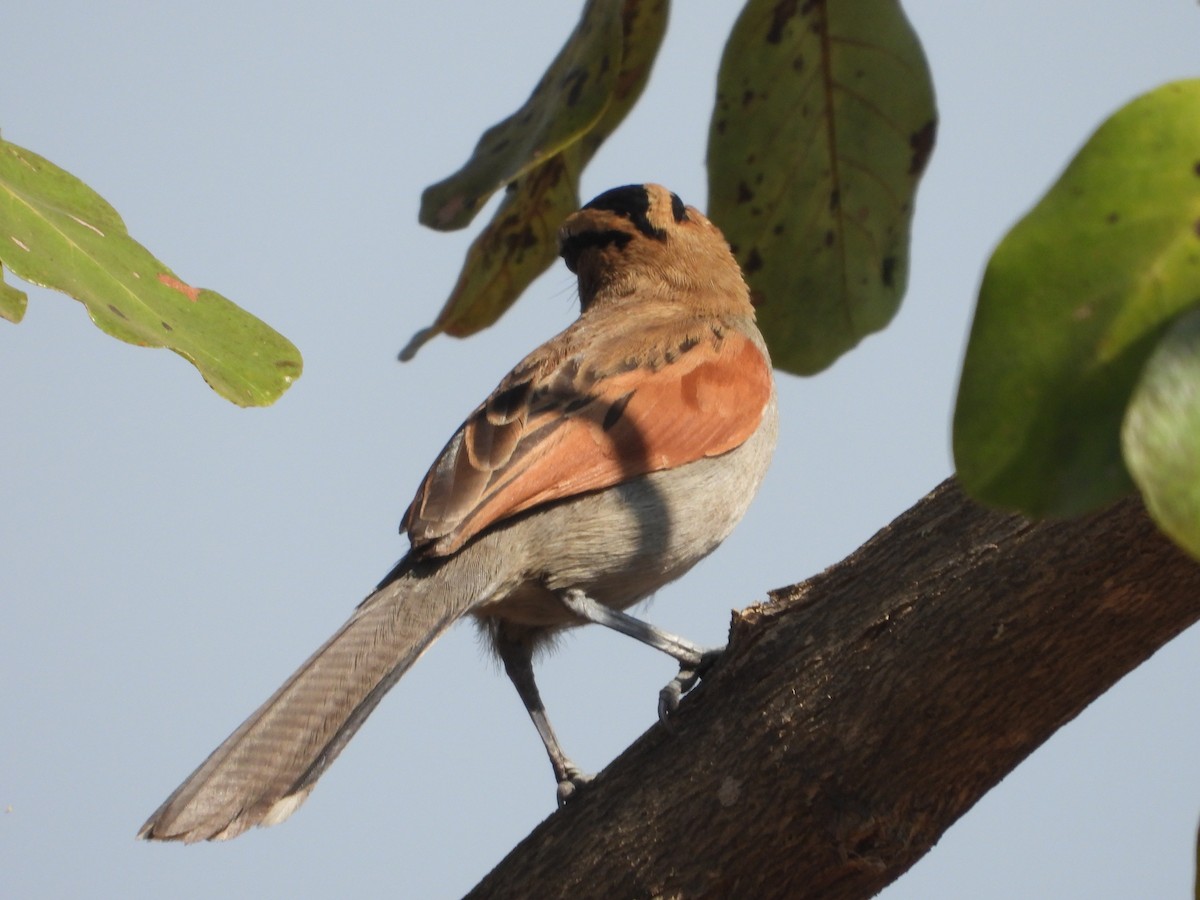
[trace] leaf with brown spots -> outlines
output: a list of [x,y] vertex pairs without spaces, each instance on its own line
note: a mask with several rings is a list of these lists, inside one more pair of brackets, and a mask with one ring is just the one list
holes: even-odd
[[[119,214],[83,182],[34,153],[0,139],[0,262],[25,281],[67,293],[84,303],[94,324],[110,335],[136,345],[169,348],[192,363],[216,392],[240,406],[266,405],[275,401],[302,372],[301,356],[295,346],[264,323],[217,293],[190,286],[179,279],[144,247],[130,237]],[[17,321],[24,311],[24,294],[0,283],[0,316]]]
[[580,175],[599,147],[625,117],[643,90],[666,29],[668,0],[624,0],[619,21],[621,33],[610,100],[599,120],[562,150],[513,181],[492,220],[472,244],[455,287],[432,325],[417,332],[399,356],[410,360],[425,342],[442,332],[458,337],[468,336],[493,324],[534,280],[551,266],[557,257],[556,232],[562,221],[581,204],[578,194]]
[[575,142],[598,123],[613,95],[621,55],[622,33],[621,5],[610,0],[589,0],[576,27],[524,105],[512,115],[485,131],[467,163],[456,173],[424,190],[419,217],[421,224],[440,230],[454,230],[467,226],[484,203],[496,191]]
[[201,290],[181,281],[177,278],[171,275],[164,273],[158,273],[157,278],[161,283],[174,290],[178,291],[194,303],[198,298]]
[[[494,323],[534,279],[552,264],[556,256],[556,232],[563,219],[578,207],[579,152],[577,146],[555,156],[522,179],[507,193],[492,221],[471,245],[456,284],[434,323],[416,333],[400,355],[400,360],[410,360],[425,342],[442,332],[459,337],[470,335]],[[575,165],[575,172],[568,171],[568,164]]]
[[911,222],[916,186],[934,146],[936,115],[931,78],[923,51],[897,0],[749,0],[735,25],[723,54],[708,147],[709,216],[726,234],[747,277],[776,367],[806,375],[823,369],[867,335],[888,325],[906,289]]

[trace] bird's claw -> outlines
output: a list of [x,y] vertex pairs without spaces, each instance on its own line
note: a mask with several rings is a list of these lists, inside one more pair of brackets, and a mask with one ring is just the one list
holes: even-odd
[[593,780],[593,776],[586,774],[572,766],[564,774],[557,784],[557,805],[561,808],[573,799],[579,789]]
[[696,684],[712,667],[724,651],[724,647],[703,651],[698,662],[694,664],[682,663],[678,674],[659,692],[658,713],[660,721],[667,726],[669,717],[676,711],[681,701],[682,696],[692,690]]

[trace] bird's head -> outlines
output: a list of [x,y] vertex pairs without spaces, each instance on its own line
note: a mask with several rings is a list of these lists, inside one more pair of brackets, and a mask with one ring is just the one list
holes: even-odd
[[659,295],[664,299],[697,299],[714,294],[726,298],[735,297],[749,308],[748,291],[728,244],[721,232],[697,208],[685,205],[677,195],[658,184],[627,185],[604,192],[566,219],[559,232],[559,250],[568,268],[578,276],[581,303],[584,311],[597,301],[624,298],[636,292],[638,296]]

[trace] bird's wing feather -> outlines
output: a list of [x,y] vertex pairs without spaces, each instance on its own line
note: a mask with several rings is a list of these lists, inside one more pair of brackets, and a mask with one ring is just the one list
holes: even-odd
[[770,364],[758,346],[739,331],[716,329],[663,350],[650,350],[637,364],[617,362],[606,371],[586,370],[570,355],[545,371],[529,373],[519,366],[460,428],[429,471],[403,522],[419,555],[438,556],[452,553],[492,524],[535,507],[727,452],[739,446],[757,429],[772,392]]

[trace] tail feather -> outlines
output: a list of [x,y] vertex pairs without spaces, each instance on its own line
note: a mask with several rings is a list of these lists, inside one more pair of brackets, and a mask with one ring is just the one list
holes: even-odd
[[409,573],[382,587],[361,604],[352,617],[190,775],[145,823],[137,835],[143,839],[195,841],[232,838],[254,825],[273,825],[285,819],[304,801],[319,778],[379,702],[384,694],[442,633],[469,608],[469,598],[448,596],[437,588],[442,579],[420,579]]

